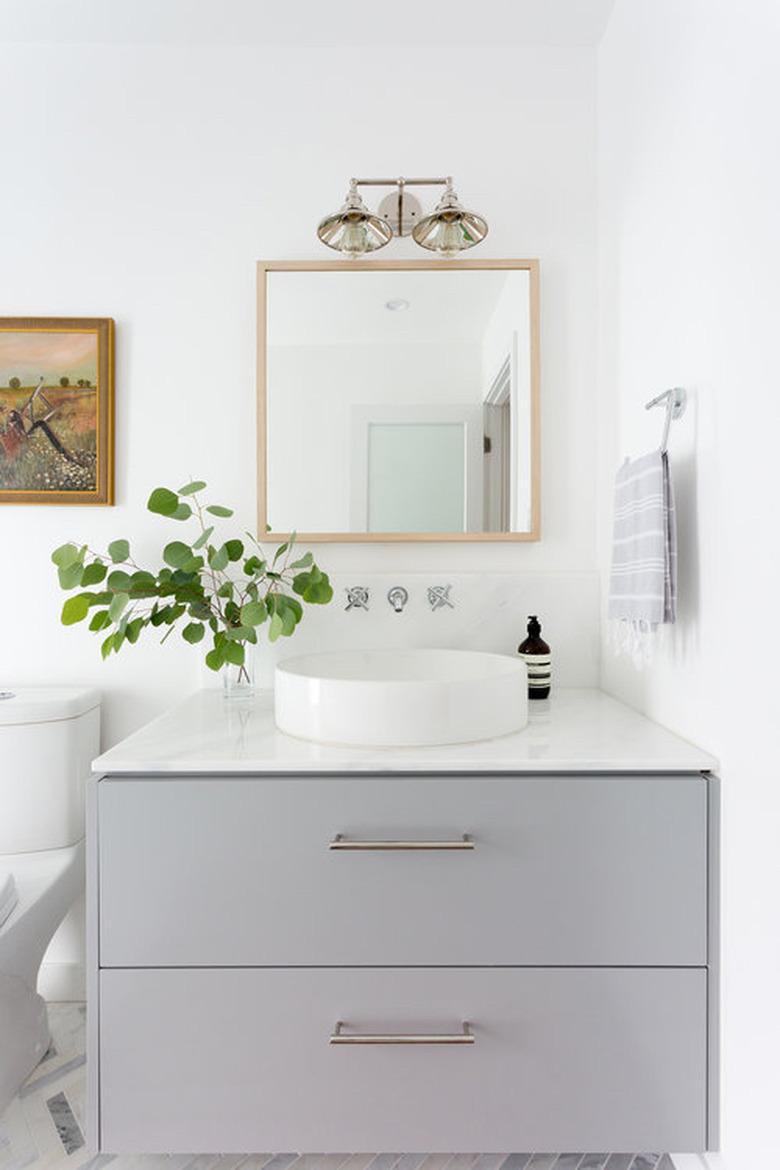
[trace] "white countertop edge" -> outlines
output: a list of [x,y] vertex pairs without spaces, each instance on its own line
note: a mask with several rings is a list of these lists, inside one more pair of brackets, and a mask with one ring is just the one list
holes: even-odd
[[213,688],[196,692],[93,760],[93,773],[114,775],[165,774],[233,775],[302,773],[553,773],[622,773],[631,772],[692,773],[717,771],[717,759],[600,690],[558,689],[544,707],[530,704],[531,722],[518,733],[486,741],[431,747],[374,748],[327,745],[296,739],[275,729],[272,692],[263,692],[250,703],[225,701],[220,690]]
[[285,764],[271,767],[261,764],[229,765],[215,761],[199,761],[194,765],[173,765],[169,762],[152,760],[140,766],[125,766],[97,767],[97,760],[92,769],[94,774],[107,777],[180,776],[234,776],[319,775],[324,776],[385,774],[446,776],[456,774],[468,775],[479,774],[569,774],[574,775],[603,774],[686,774],[695,775],[714,772],[717,768],[692,765],[690,760],[665,759],[653,765],[641,760],[627,758],[608,762],[520,761],[514,764],[499,764],[489,759],[472,761],[462,766],[449,760],[436,763],[413,763],[370,761],[346,765]]

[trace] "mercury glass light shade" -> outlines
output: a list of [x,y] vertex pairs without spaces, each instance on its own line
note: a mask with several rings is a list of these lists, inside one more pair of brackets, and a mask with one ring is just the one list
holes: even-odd
[[451,182],[448,182],[443,197],[431,215],[424,218],[413,228],[412,233],[415,242],[421,246],[447,258],[456,257],[458,253],[479,243],[484,239],[488,231],[488,225],[482,217],[463,208],[454,191]]
[[348,258],[357,258],[374,251],[386,245],[392,237],[392,229],[388,223],[370,212],[359,195],[353,182],[343,206],[335,214],[325,217],[320,223],[317,230],[318,238],[326,245],[340,252]]

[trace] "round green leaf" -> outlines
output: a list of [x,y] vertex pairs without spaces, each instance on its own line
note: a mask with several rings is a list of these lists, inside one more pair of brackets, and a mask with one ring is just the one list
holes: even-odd
[[238,625],[239,626],[232,626],[226,630],[226,638],[231,641],[237,641],[241,642],[249,640],[252,635],[254,635],[254,630],[250,627]]
[[229,517],[233,515],[233,510],[220,505],[211,505],[206,507],[206,511],[211,514],[220,517]]
[[179,489],[179,495],[188,495],[205,489],[207,485],[204,481],[193,481]]
[[231,539],[226,542],[224,547],[227,551],[228,557],[231,562],[236,562],[241,558],[244,552],[244,546],[242,541],[238,539]]
[[275,642],[283,632],[283,621],[279,613],[275,612],[271,618],[268,637],[270,642]]
[[61,587],[66,590],[72,589],[81,584],[83,572],[83,566],[78,560],[64,568],[58,568],[58,576]]
[[281,613],[290,612],[294,617],[296,623],[301,620],[303,613],[303,608],[300,602],[296,598],[290,597],[284,594],[279,594],[277,597],[277,608]]
[[165,546],[163,553],[163,558],[166,563],[174,568],[183,568],[192,558],[192,551],[189,545],[179,541],[174,541]]
[[132,644],[136,642],[143,627],[144,623],[144,619],[141,617],[137,617],[128,623],[125,632],[127,640]]
[[95,561],[85,567],[82,576],[82,585],[87,586],[99,583],[105,578],[107,570],[106,566],[99,562]]
[[170,518],[180,521],[188,519],[192,514],[192,508],[186,503],[180,503],[174,512],[170,513]]
[[239,666],[243,665],[245,660],[245,648],[242,643],[233,641],[226,641],[223,652],[225,661]]
[[82,620],[86,617],[88,612],[90,599],[88,595],[79,595],[68,599],[64,602],[61,615],[61,621],[63,625],[69,625],[74,624]]
[[177,494],[165,488],[157,488],[150,495],[147,505],[148,510],[154,513],[166,516],[171,516],[177,509],[179,505],[179,500]]
[[207,620],[211,618],[212,612],[210,605],[203,597],[198,597],[189,604],[188,609],[189,614],[194,618],[200,620]]
[[249,601],[241,609],[241,623],[245,626],[255,626],[261,624],[266,620],[267,614],[266,608],[264,603],[259,601]]
[[206,543],[214,530],[214,526],[208,526],[193,543],[192,546],[193,550],[202,548]]
[[127,592],[131,586],[131,577],[125,572],[121,570],[115,570],[109,574],[106,583],[109,589],[115,592]]
[[182,637],[188,642],[194,644],[199,642],[203,639],[205,632],[205,628],[203,624],[199,622],[191,622],[186,625],[182,631]]
[[129,542],[124,539],[119,539],[111,542],[108,546],[108,552],[111,558],[112,562],[117,563],[126,561],[128,559],[130,552]]
[[114,595],[109,606],[109,616],[112,621],[117,621],[125,609],[129,602],[129,595],[125,593],[119,592]]
[[68,543],[59,547],[52,553],[51,558],[54,564],[60,568],[65,569],[79,560],[79,550],[76,545],[72,543]]
[[209,553],[208,562],[211,568],[217,571],[220,571],[227,567],[229,560],[229,556],[227,548],[223,545],[220,549]]
[[157,595],[157,585],[154,576],[150,573],[146,571],[138,571],[133,573],[130,579],[130,585],[129,590],[135,599],[152,597]]
[[333,594],[333,590],[327,578],[327,576],[323,575],[324,579],[316,583],[309,588],[304,595],[304,600],[312,604],[327,604],[332,600]]
[[225,663],[225,659],[222,646],[213,649],[206,654],[205,661],[210,670],[218,671]]

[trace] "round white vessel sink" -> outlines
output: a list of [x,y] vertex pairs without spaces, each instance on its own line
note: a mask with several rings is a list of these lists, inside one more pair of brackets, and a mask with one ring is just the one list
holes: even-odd
[[280,662],[275,669],[275,717],[278,728],[289,735],[325,743],[372,747],[427,746],[469,742],[493,738],[521,730],[528,721],[527,675],[525,662],[518,658],[474,651],[410,649],[394,650],[350,651],[305,655]]

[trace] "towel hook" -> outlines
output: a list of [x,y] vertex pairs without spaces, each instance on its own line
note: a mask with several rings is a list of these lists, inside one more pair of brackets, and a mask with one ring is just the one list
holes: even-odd
[[664,453],[667,449],[669,429],[671,421],[682,416],[685,410],[687,394],[684,388],[678,387],[664,391],[645,404],[645,410],[649,409],[664,402],[666,403],[666,414],[660,450]]

